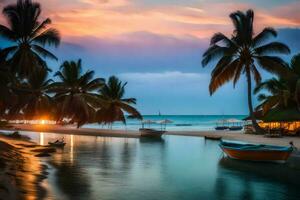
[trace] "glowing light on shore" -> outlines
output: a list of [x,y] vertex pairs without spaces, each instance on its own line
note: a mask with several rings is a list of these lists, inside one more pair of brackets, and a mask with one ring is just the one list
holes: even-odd
[[40,123],[41,124],[43,125],[47,122],[45,120],[41,120]]

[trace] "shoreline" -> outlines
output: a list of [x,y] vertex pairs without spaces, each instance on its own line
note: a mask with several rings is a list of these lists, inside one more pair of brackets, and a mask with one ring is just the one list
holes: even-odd
[[[139,131],[129,130],[116,130],[104,129],[82,128],[77,128],[73,126],[49,125],[42,125],[20,124],[15,124],[10,128],[1,128],[2,130],[15,131],[45,132],[50,133],[73,135],[97,136],[106,137],[113,137],[136,138],[141,137]],[[166,135],[189,136],[199,137],[212,136],[219,136],[226,140],[235,140],[245,142],[256,143],[277,145],[284,146],[289,146],[289,142],[293,141],[295,147],[300,148],[300,137],[291,137],[285,136],[281,138],[269,138],[262,135],[258,135],[244,134],[243,131],[214,131],[210,130],[206,131],[200,130],[202,131],[169,131],[164,134]]]
[[37,199],[41,199],[46,196],[46,191],[42,184],[43,180],[47,178],[47,171],[46,173],[47,166],[43,165],[41,159],[37,156],[40,149],[41,151],[41,146],[33,142],[22,139],[10,138],[9,137],[0,135],[0,193],[1,199],[9,200],[22,199],[30,199],[35,196]]
[[[25,197],[31,197],[35,196],[39,199],[46,197],[47,193],[46,189],[42,185],[43,180],[47,178],[47,166],[43,165],[41,159],[37,156],[40,151],[35,151],[47,148],[39,145],[31,141],[15,139],[0,135],[0,199],[4,198],[5,200],[22,199],[28,199]],[[40,132],[62,134],[91,136],[112,137],[135,138],[139,138],[140,136],[139,131],[117,130],[95,129],[83,128],[78,129],[73,127],[68,126],[48,125],[44,126],[38,125],[18,125],[11,128],[0,129],[12,131],[29,131],[34,132],[37,134]],[[288,146],[289,141],[293,140],[296,147],[300,150],[300,137],[267,138],[260,135],[253,135],[243,134],[243,131],[229,132],[231,131],[170,131],[165,134],[168,135],[174,135],[184,137],[220,136],[227,140],[237,140],[246,142],[277,145]],[[299,166],[300,158],[300,151],[296,151],[291,156],[289,163],[295,166]],[[3,160],[6,162],[3,168]],[[11,153],[15,154],[12,157]]]

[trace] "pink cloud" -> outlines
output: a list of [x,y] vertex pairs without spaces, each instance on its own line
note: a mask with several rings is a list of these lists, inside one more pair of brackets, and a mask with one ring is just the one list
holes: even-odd
[[[63,36],[91,36],[105,38],[113,38],[117,35],[138,32],[149,32],[164,35],[172,35],[178,37],[182,37],[188,35],[200,38],[205,38],[209,37],[216,32],[223,32],[230,34],[232,30],[232,25],[228,15],[235,10],[245,10],[249,8],[254,8],[256,15],[256,27],[259,29],[266,26],[285,27],[300,27],[300,18],[297,13],[300,7],[300,3],[290,4],[270,10],[255,7],[255,5],[247,3],[236,3],[229,2],[225,3],[201,2],[195,5],[181,5],[148,6],[134,3],[128,0],[78,0],[73,2],[57,0],[40,0],[44,11],[43,15],[51,18],[54,24],[61,32]],[[3,24],[3,16],[0,20]]]
[[299,28],[300,20],[300,13],[299,15],[300,7],[300,2],[296,2],[294,3],[293,3],[279,7],[274,9],[273,12],[279,18],[287,20],[294,24],[298,25]]

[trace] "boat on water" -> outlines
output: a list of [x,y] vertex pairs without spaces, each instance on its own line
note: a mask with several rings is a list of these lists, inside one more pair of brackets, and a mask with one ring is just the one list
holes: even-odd
[[203,137],[207,140],[220,140],[223,138],[220,136],[205,136]]
[[53,147],[64,147],[66,144],[63,139],[61,140],[57,140],[54,142],[48,142],[49,145]]
[[148,128],[141,128],[139,129],[141,137],[156,138],[160,138],[162,135],[163,134],[167,131],[163,130],[159,130]]
[[225,154],[231,158],[241,160],[253,161],[274,162],[285,162],[293,151],[294,147],[292,142],[291,141],[290,146],[277,146],[273,145],[253,144],[247,144],[249,143],[244,144],[224,141],[221,140],[221,141],[219,145]]

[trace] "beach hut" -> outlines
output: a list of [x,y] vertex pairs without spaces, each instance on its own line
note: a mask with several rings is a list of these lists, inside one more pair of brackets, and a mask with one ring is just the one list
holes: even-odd
[[290,107],[292,108],[275,108],[266,113],[262,119],[263,121],[263,127],[270,129],[281,129],[285,134],[294,135],[300,132],[300,114],[299,110],[295,107]]
[[[256,116],[258,120],[259,126],[266,130],[269,133],[273,131],[273,130],[279,132],[286,134],[293,135],[297,134],[300,130],[300,112],[296,107],[292,107],[284,108],[280,107],[282,108],[274,108],[270,110],[266,113],[264,114],[260,111],[256,112]],[[249,121],[251,117],[248,117],[243,120]]]

